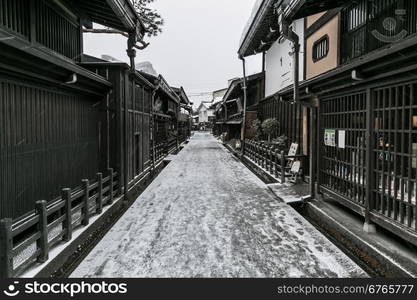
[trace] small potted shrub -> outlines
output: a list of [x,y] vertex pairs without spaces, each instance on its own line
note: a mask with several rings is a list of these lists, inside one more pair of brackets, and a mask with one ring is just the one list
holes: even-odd
[[279,124],[278,120],[270,118],[271,119],[267,119],[262,123],[261,128],[262,126],[262,131],[268,138],[268,143],[271,143],[271,137],[278,131],[279,127],[280,124]]

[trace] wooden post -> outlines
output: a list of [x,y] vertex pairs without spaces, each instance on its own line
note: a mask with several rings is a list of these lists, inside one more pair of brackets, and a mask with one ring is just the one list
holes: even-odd
[[322,128],[320,113],[321,115],[320,106],[320,101],[318,101],[317,114],[317,118],[316,127],[317,125],[316,132],[316,140],[317,144],[316,149],[316,157],[312,157],[310,154],[310,159],[316,159],[316,194],[320,195],[322,194],[320,190],[321,182],[321,152],[321,148],[323,143],[322,140],[322,135],[321,130],[322,132],[321,126]]
[[114,192],[114,170],[111,168],[110,167],[108,171],[109,173],[109,203],[110,205],[113,204],[114,198],[113,194]]
[[89,181],[88,179],[84,179],[83,181],[82,179],[82,188],[84,193],[83,200],[82,216],[82,220],[81,224],[84,226],[90,225],[89,224],[90,215],[89,204],[89,190],[90,192],[89,185]]
[[281,158],[280,156],[281,164],[281,183],[285,183],[285,156],[284,151],[281,151]]
[[366,140],[368,141],[366,145],[366,170],[365,211],[365,218],[364,231],[368,233],[375,233],[376,229],[375,225],[371,223],[370,213],[374,206],[372,199],[372,190],[375,185],[374,180],[373,172],[374,168],[373,161],[373,152],[374,146],[372,133],[374,124],[372,100],[371,88],[367,88],[366,99],[367,103],[366,105],[367,109],[366,116],[367,120],[366,127]]
[[261,165],[261,151],[260,144],[257,144],[256,147],[256,151],[257,155],[255,156],[257,156],[256,163],[259,165]]
[[266,165],[265,167],[266,171],[269,171],[270,164],[269,153],[269,148],[267,145],[265,148]]
[[72,217],[71,196],[71,190],[68,188],[62,190],[62,200],[63,200],[65,204],[64,208],[65,210],[65,219],[63,222],[63,227],[65,234],[64,232],[63,240],[67,242],[71,240],[72,238]]
[[278,162],[279,154],[277,148],[275,151],[275,176],[277,177],[279,176],[278,167]]
[[37,246],[40,251],[41,251],[37,259],[38,264],[39,263],[43,263],[47,261],[49,257],[48,237],[47,218],[47,207],[46,209],[47,202],[45,201],[40,201],[36,202],[36,210],[39,216],[38,229],[40,232],[40,237],[37,241]]
[[12,250],[13,246],[12,231],[12,219],[2,219],[0,222],[0,278],[4,279],[7,278],[11,278],[13,274],[13,261]]
[[97,173],[98,188],[97,189],[96,208],[96,212],[97,214],[101,214],[102,213],[103,201],[103,177],[102,173]]
[[263,147],[261,144],[259,148],[260,158],[260,165],[263,169],[264,165],[264,158]]
[[310,139],[310,146],[309,144],[310,150],[310,194],[312,199],[316,199],[316,173],[317,175],[316,168],[316,160],[314,159],[316,156],[316,145],[318,144],[316,140],[317,135],[316,133],[317,125],[316,127],[317,122],[316,118],[317,116],[316,112],[316,108],[312,107],[310,109],[310,128],[311,132]]

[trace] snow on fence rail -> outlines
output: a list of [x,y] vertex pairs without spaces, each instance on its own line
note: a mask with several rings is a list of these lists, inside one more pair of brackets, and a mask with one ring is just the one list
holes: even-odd
[[252,161],[259,166],[267,171],[275,177],[280,178],[281,183],[285,183],[287,177],[291,177],[290,171],[291,171],[288,163],[289,161],[300,160],[302,169],[303,163],[307,156],[303,155],[285,155],[285,151],[280,151],[273,147],[269,147],[259,142],[248,140],[246,142],[245,155]]
[[104,178],[102,173],[97,173],[97,180],[92,184],[87,180],[82,180],[82,186],[73,190],[67,188],[62,190],[62,194],[60,198],[47,204],[46,200],[36,202],[36,209],[25,217],[13,223],[12,219],[6,219],[0,220],[0,278],[9,278],[19,276],[35,263],[45,263],[48,259],[50,249],[63,241],[68,243],[72,238],[72,234],[73,230],[81,226],[87,226],[91,216],[101,214],[103,210],[103,206],[113,204],[114,198],[117,194],[118,181],[116,180],[118,175],[113,169],[108,169],[108,176]]

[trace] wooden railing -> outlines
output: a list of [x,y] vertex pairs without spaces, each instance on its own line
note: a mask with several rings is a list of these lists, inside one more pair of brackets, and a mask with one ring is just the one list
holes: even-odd
[[166,156],[166,154],[165,143],[160,143],[162,142],[155,144],[154,154],[155,156],[155,160],[154,158],[155,164],[156,164],[163,160]]
[[169,141],[166,144],[167,149],[167,153],[170,154],[176,151],[177,149],[177,139],[173,139]]
[[259,142],[251,140],[247,140],[245,143],[245,155],[256,164],[267,171],[275,177],[280,179],[281,183],[285,183],[287,177],[291,176],[290,171],[288,167],[288,162],[291,160],[299,160],[301,163],[301,169],[303,168],[304,162],[307,156],[303,155],[285,155],[285,151],[280,151],[272,146],[267,146]]
[[117,173],[113,172],[113,169],[109,169],[107,177],[103,178],[103,173],[98,173],[95,182],[91,184],[88,180],[82,180],[82,186],[74,190],[66,188],[62,190],[62,194],[60,198],[49,203],[45,201],[40,201],[36,202],[36,209],[24,218],[14,222],[10,219],[6,219],[0,220],[0,278],[9,278],[19,276],[35,263],[43,263],[47,261],[49,256],[49,250],[63,241],[68,243],[72,238],[73,230],[79,227],[88,225],[90,221],[91,216],[101,214],[103,210],[103,206],[112,204],[117,193]]

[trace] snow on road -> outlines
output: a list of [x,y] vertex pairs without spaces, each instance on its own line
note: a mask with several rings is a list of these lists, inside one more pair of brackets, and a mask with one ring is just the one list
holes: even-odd
[[254,175],[208,133],[196,133],[190,142],[147,189],[75,271],[71,277],[276,277],[364,277],[366,274],[295,211],[290,207],[280,201],[268,190],[267,186]]

